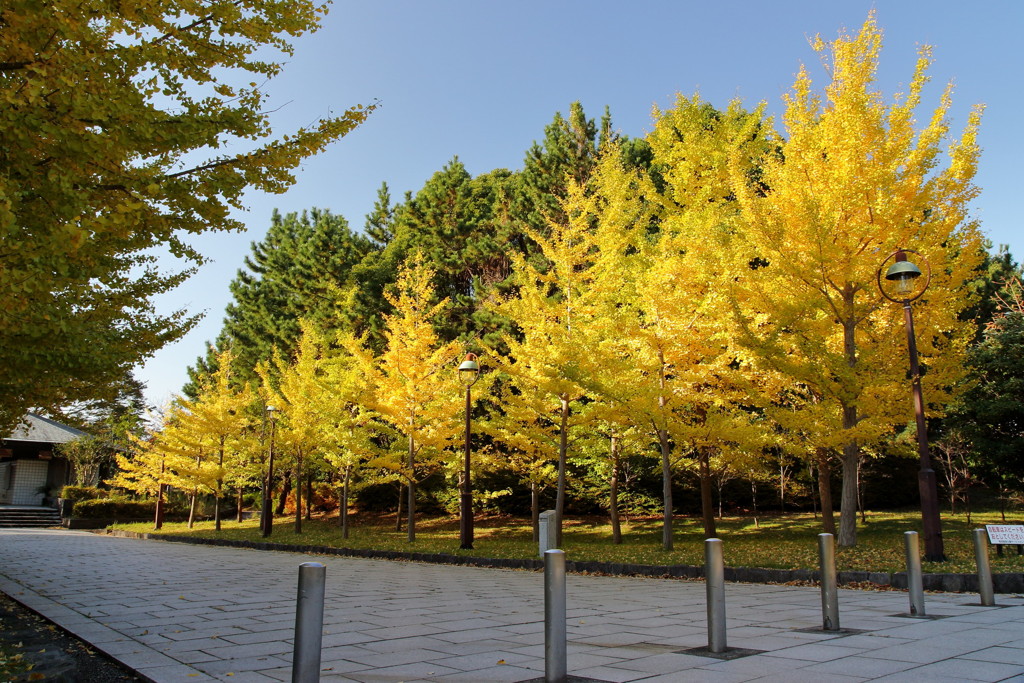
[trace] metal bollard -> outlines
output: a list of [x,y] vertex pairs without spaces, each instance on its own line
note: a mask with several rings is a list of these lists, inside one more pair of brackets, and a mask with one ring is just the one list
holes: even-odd
[[908,531],[904,533],[908,587],[910,606],[910,616],[921,617],[926,616],[925,609],[921,563],[918,533],[914,531]]
[[705,540],[705,569],[707,612],[708,644],[709,652],[720,653],[727,649],[725,596],[724,587],[724,566],[722,540],[715,538]]
[[566,607],[566,564],[564,550],[552,549],[544,552],[545,618],[545,683],[563,683],[567,680],[566,645],[567,638]]
[[323,624],[326,568],[322,563],[306,562],[299,565],[299,574],[295,629],[292,679],[292,683],[315,683],[320,680],[320,670]]
[[823,618],[823,629],[827,631],[836,631],[840,630],[834,538],[832,534],[822,532],[818,537],[819,542],[821,594]]
[[973,530],[973,536],[977,568],[980,599],[983,606],[995,606],[992,575],[989,560],[987,530],[980,528]]

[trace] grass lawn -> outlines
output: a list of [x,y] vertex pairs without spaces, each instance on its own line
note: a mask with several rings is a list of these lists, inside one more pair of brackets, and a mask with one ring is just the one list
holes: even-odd
[[[405,531],[395,532],[395,516],[350,515],[350,539],[342,539],[336,516],[303,521],[303,534],[294,534],[294,517],[277,518],[270,542],[288,544],[452,554],[496,558],[536,558],[537,552],[528,519],[478,516],[476,520],[474,550],[459,550],[459,519],[445,516],[417,519],[417,541],[408,543]],[[662,551],[660,518],[633,519],[623,525],[623,544],[612,545],[610,527],[604,518],[566,518],[562,548],[571,560],[656,565],[703,565],[703,534],[699,517],[676,517],[674,551]],[[808,514],[761,516],[757,525],[752,517],[727,517],[717,521],[718,535],[722,540],[727,566],[793,569],[818,569],[817,535],[821,530],[821,521]],[[905,571],[903,532],[911,530],[921,532],[919,511],[868,513],[866,522],[858,522],[858,546],[837,549],[837,569],[891,572]],[[1002,523],[998,512],[974,513],[969,526],[964,515],[943,514],[942,524],[947,563],[923,563],[924,573],[976,572],[971,530],[987,523]],[[185,523],[165,523],[162,532],[154,532],[151,523],[119,524],[115,528],[138,532],[194,535],[198,537],[261,541],[257,519],[242,522],[224,521],[220,532],[214,531],[212,522],[200,522],[190,531]],[[1024,558],[1009,546],[1001,557],[990,549],[992,572],[1024,572]]]

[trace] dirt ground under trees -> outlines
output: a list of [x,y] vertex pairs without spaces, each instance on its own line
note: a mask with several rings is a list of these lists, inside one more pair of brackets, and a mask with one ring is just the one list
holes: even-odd
[[0,680],[15,683],[26,681],[40,681],[64,683],[124,683],[144,680],[83,642],[4,594],[0,593]]

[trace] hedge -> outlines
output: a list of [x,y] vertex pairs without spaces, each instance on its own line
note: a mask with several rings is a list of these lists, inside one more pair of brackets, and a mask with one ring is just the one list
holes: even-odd
[[74,516],[79,518],[94,519],[138,519],[151,518],[155,516],[155,502],[143,502],[108,499],[96,499],[92,500],[82,500],[74,505]]
[[80,501],[98,499],[104,499],[108,497],[110,493],[109,491],[95,487],[83,486],[65,486],[61,491],[60,498],[76,503]]

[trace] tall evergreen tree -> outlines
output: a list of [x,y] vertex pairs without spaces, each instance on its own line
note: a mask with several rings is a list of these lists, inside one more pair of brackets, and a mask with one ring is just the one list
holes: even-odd
[[243,383],[256,378],[254,369],[259,362],[271,359],[275,348],[290,356],[296,345],[300,332],[300,319],[307,319],[322,325],[340,318],[343,314],[338,305],[345,300],[344,293],[356,287],[353,270],[373,248],[368,237],[352,232],[345,219],[326,210],[312,209],[301,214],[293,213],[283,216],[275,210],[266,237],[261,242],[252,244],[252,252],[230,286],[234,301],[227,306],[223,329],[215,345],[207,356],[199,359],[190,371],[192,381],[187,389],[194,391],[197,377],[216,370],[215,355],[228,347],[233,353],[234,377]]
[[[566,224],[568,220],[562,205],[567,195],[569,181],[584,186],[597,162],[598,154],[598,128],[593,119],[587,119],[580,101],[571,103],[568,117],[564,117],[561,112],[556,113],[552,123],[545,127],[543,143],[534,143],[526,154],[521,179],[518,213],[532,229],[545,233],[551,223]],[[602,125],[602,132],[611,130],[610,116]]]
[[395,208],[391,203],[391,198],[388,185],[385,181],[378,190],[377,197],[372,211],[365,218],[364,233],[372,242],[375,249],[382,249],[390,243],[394,235],[393,225]]

